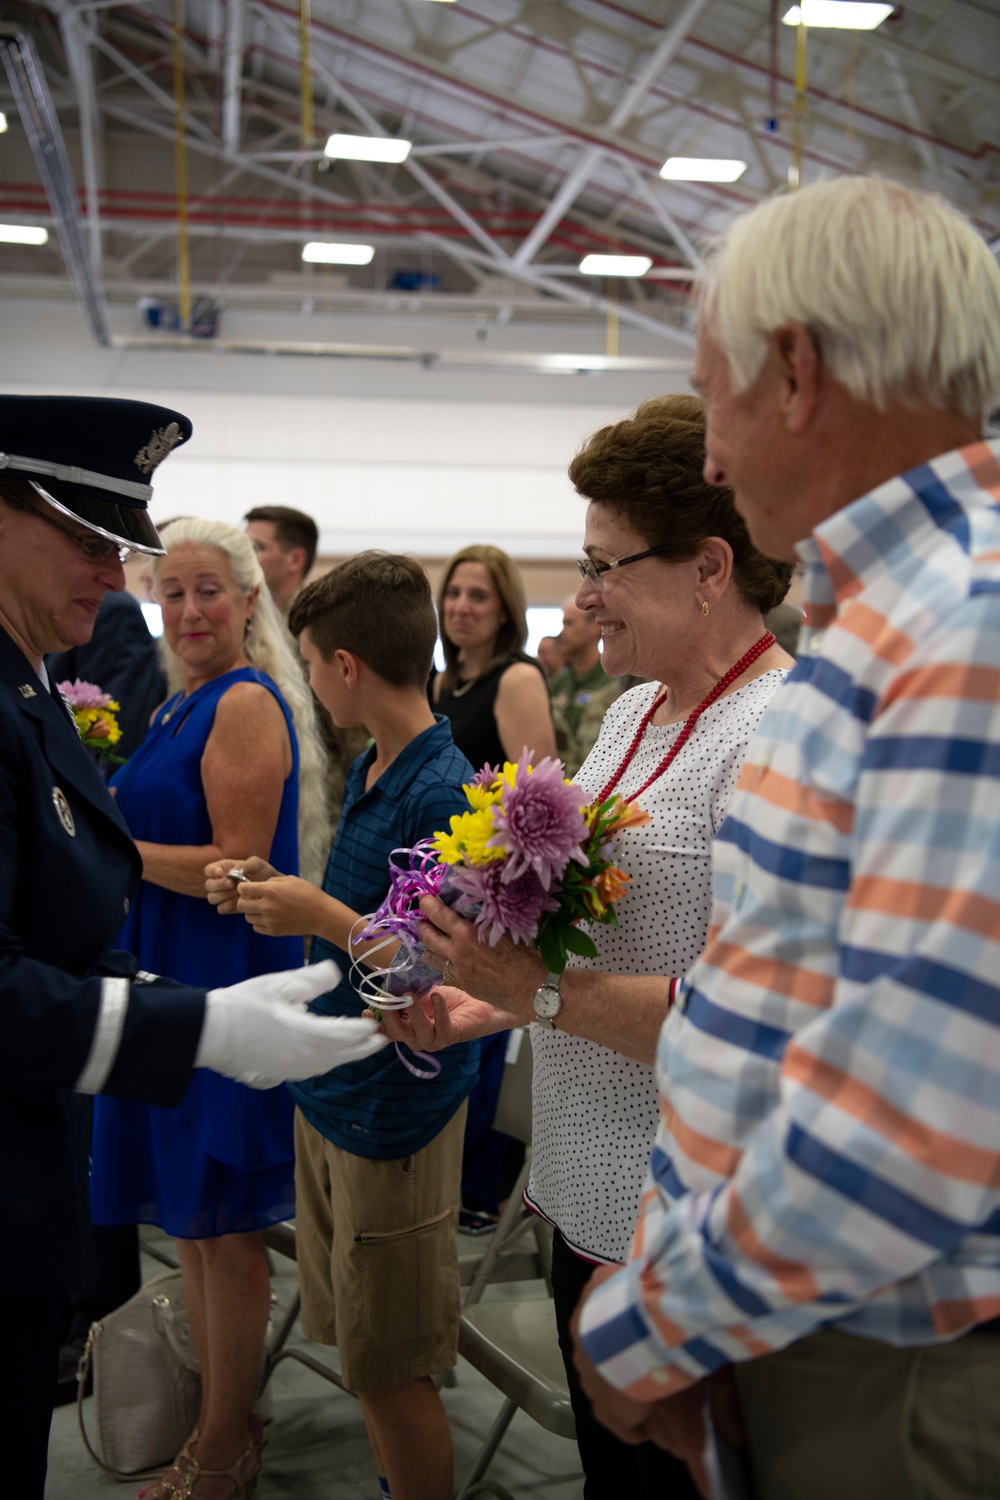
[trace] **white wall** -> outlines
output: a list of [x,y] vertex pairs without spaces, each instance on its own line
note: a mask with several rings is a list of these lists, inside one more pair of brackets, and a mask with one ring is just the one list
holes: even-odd
[[468,541],[489,540],[525,556],[558,556],[578,550],[583,510],[565,475],[566,463],[584,434],[609,415],[603,409],[472,402],[272,395],[254,396],[195,392],[172,397],[192,418],[196,432],[189,445],[172,456],[156,480],[156,512],[162,515],[184,510],[212,514],[235,524],[252,505],[286,503],[314,514],[322,530],[322,551],[342,553],[373,545],[418,549],[429,555],[446,554]]
[[[0,298],[0,334],[6,391],[131,396],[173,406],[193,418],[192,442],[172,455],[155,476],[154,518],[187,512],[237,522],[254,504],[281,503],[296,506],[317,517],[325,553],[346,553],[372,544],[442,556],[471,541],[492,541],[523,557],[571,558],[579,552],[583,506],[568,484],[565,467],[584,436],[659,390],[685,388],[685,378],[627,374],[593,377],[430,371],[372,360],[340,361],[300,357],[216,356],[210,351],[110,351],[91,346],[75,306]],[[556,350],[569,341],[568,330],[553,329],[550,344]],[[428,340],[441,334],[429,326],[421,330]]]

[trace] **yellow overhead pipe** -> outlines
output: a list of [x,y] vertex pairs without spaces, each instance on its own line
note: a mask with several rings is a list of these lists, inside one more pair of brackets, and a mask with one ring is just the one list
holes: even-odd
[[619,286],[618,277],[611,277],[607,284],[607,304],[606,353],[608,357],[617,357],[619,352],[619,315],[618,310]]
[[179,309],[181,330],[190,331],[191,313],[190,241],[189,232],[184,111],[185,99],[182,42],[183,0],[173,0],[173,89],[175,112],[175,176],[176,180]]
[[300,0],[299,11],[300,66],[301,78],[301,143],[304,148],[309,148],[315,142],[313,93],[311,72],[310,9],[310,0]]
[[795,190],[800,186],[804,138],[804,121],[807,103],[807,27],[800,19],[796,33],[795,93],[793,119],[792,159],[789,166],[788,183],[790,189]]

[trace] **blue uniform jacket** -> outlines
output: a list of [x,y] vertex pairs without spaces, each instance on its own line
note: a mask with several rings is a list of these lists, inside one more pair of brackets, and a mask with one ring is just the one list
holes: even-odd
[[47,1296],[73,1290],[91,1266],[90,1221],[87,1187],[89,1135],[87,1105],[80,1092],[106,1092],[172,1106],[182,1097],[192,1069],[204,1015],[204,991],[138,976],[135,959],[110,949],[141,875],[141,863],[125,824],[80,740],[65,708],[46,691],[32,667],[8,635],[0,629],[0,1297]]

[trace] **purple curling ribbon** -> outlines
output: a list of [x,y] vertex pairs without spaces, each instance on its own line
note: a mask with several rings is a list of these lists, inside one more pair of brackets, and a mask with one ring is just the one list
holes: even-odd
[[[353,961],[350,981],[366,1002],[380,1009],[408,1009],[411,996],[420,997],[445,981],[442,971],[429,962],[417,935],[417,924],[423,919],[418,900],[425,894],[437,896],[462,915],[475,916],[479,904],[451,884],[449,866],[440,863],[431,840],[425,840],[412,847],[393,850],[389,860],[390,888],[376,912],[368,918],[359,938],[365,941],[382,938],[386,946],[400,944],[391,961],[383,966],[371,963],[378,949],[368,951],[364,960]],[[403,1065],[416,1077],[432,1079],[441,1071],[441,1063],[430,1054],[415,1051],[412,1055],[427,1065],[426,1069],[415,1067],[396,1042],[396,1052]]]

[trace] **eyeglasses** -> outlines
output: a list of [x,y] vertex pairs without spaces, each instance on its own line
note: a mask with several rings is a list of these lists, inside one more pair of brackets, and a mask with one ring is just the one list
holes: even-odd
[[607,563],[596,563],[589,558],[577,559],[577,565],[582,579],[588,582],[599,591],[603,589],[603,574],[651,556],[670,552],[670,547],[659,546]]
[[82,536],[40,510],[27,507],[29,513],[73,541],[89,562],[100,564],[108,563],[115,559],[124,564],[131,556],[134,549],[122,544],[96,536]]

